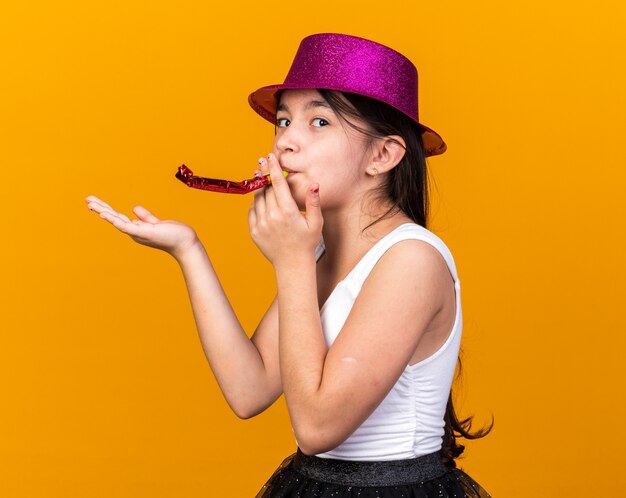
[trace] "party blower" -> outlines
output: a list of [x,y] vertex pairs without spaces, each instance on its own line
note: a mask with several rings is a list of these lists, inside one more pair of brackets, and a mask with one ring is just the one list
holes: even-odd
[[[175,176],[189,187],[204,190],[216,192],[236,194],[244,194],[251,192],[271,183],[271,179],[270,175],[256,176],[254,178],[241,181],[240,182],[222,179],[207,178],[198,176],[194,176],[192,171],[183,164],[179,168]],[[286,178],[289,172],[283,170],[283,174]]]

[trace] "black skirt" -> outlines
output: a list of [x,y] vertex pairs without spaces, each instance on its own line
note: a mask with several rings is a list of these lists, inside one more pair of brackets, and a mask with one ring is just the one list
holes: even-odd
[[441,462],[438,452],[413,459],[375,462],[362,462],[328,459],[305,455],[299,451],[286,458],[259,492],[255,498],[432,498],[490,498],[489,494],[475,481],[460,469],[447,467]]

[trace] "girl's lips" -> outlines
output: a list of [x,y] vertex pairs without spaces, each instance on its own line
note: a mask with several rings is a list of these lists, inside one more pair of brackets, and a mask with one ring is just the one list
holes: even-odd
[[297,172],[288,167],[283,165],[282,161],[279,161],[279,165],[282,170],[290,174],[293,174]]

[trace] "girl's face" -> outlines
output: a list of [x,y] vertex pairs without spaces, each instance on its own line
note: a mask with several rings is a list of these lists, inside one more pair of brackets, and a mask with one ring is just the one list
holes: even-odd
[[[287,179],[292,194],[300,209],[304,209],[304,202],[307,189],[314,183],[319,183],[321,206],[326,210],[337,209],[360,197],[365,190],[367,177],[366,168],[369,163],[370,153],[368,138],[345,123],[331,108],[315,89],[283,91],[278,104],[276,118],[276,133],[273,150],[283,169],[289,172]],[[354,121],[356,125],[364,126],[362,122]]]

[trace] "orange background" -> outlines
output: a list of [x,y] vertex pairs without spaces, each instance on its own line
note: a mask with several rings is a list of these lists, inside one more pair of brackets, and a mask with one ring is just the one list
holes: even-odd
[[[496,497],[615,496],[626,491],[620,470],[625,414],[623,357],[626,327],[623,313],[625,173],[626,59],[626,4],[620,0],[591,2],[407,2],[319,1],[313,3],[110,2],[12,2],[0,14],[0,143],[4,177],[0,187],[2,285],[0,299],[0,495],[10,497],[251,497],[295,443],[282,402],[254,420],[240,421],[230,413],[217,388],[200,347],[179,269],[168,255],[136,245],[85,208],[84,197],[94,193],[127,213],[133,205],[143,204],[161,217],[183,220],[197,229],[246,328],[251,331],[275,292],[272,270],[248,238],[246,215],[250,199],[189,190],[172,177],[182,162],[201,174],[241,179],[251,175],[258,156],[269,152],[274,129],[248,109],[247,94],[259,86],[282,81],[302,36],[327,31],[357,34],[389,45],[411,57],[420,71],[420,109],[423,122],[443,134],[450,151],[429,161],[435,185],[432,229],[446,241],[455,255],[463,287],[465,324],[461,412],[475,414],[479,426],[494,414],[497,426],[488,438],[469,444],[461,465]],[[254,270],[255,278],[240,284]]]

